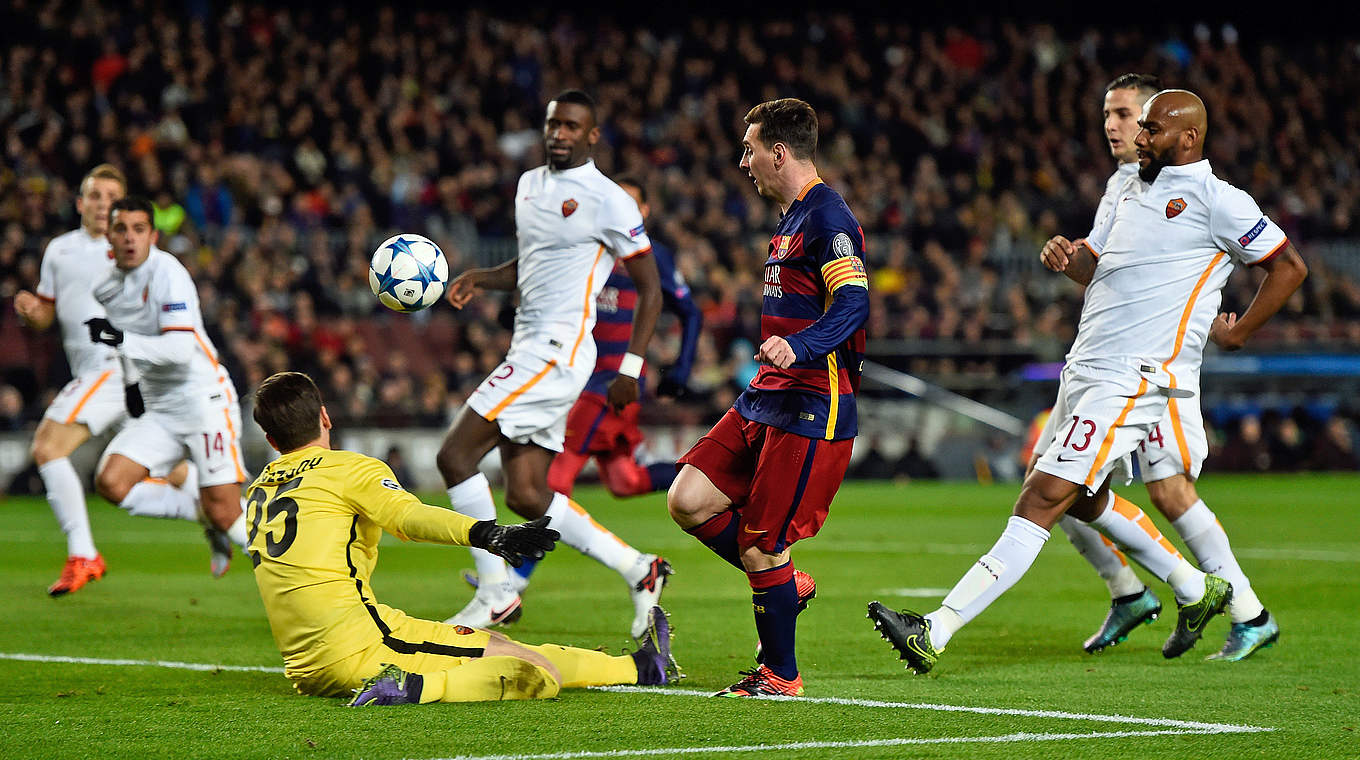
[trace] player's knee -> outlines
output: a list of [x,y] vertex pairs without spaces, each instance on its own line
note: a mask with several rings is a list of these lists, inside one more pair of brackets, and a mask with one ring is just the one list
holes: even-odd
[[506,495],[506,506],[512,511],[526,519],[537,519],[545,514],[552,498],[552,491],[546,487],[540,488],[534,485],[519,483],[521,484],[508,484]]
[[1149,498],[1155,508],[1170,520],[1179,519],[1199,498],[1192,482],[1184,477],[1173,477],[1147,484]]
[[683,527],[693,524],[697,516],[704,511],[705,503],[701,489],[697,489],[685,469],[673,482],[667,493],[667,504],[669,513],[674,521]]
[[203,514],[220,530],[228,530],[241,514],[241,491],[237,488],[231,488],[224,485],[217,486],[200,491],[200,505],[203,510]]
[[476,473],[476,462],[469,462],[470,457],[450,440],[446,439],[441,446],[436,456],[436,465],[447,486],[451,487],[462,482]]
[[107,500],[115,504],[119,504],[124,500],[134,484],[128,481],[126,477],[108,467],[100,468],[95,478],[96,491]]
[[44,418],[34,435],[30,450],[35,464],[41,466],[50,462],[70,455],[84,439],[68,431],[69,426],[62,426]]
[[67,455],[66,452],[61,452],[60,447],[44,437],[35,437],[31,447],[31,454],[35,464],[41,466]]

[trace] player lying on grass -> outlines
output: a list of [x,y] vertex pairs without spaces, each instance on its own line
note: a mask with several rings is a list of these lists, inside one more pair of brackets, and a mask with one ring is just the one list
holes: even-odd
[[370,578],[384,530],[402,539],[478,547],[516,564],[552,549],[559,535],[543,519],[517,526],[503,526],[424,504],[402,488],[386,463],[361,454],[330,449],[330,421],[315,383],[305,374],[284,371],[267,378],[256,391],[254,418],[280,455],[248,489],[249,551],[273,635],[285,662],[285,673],[302,695],[343,696],[355,692],[352,705],[479,701],[554,697],[564,687],[622,684],[663,685],[680,675],[670,654],[670,629],[664,610],[653,606],[638,651],[624,657],[557,645],[526,645],[489,631],[414,618],[376,601]]

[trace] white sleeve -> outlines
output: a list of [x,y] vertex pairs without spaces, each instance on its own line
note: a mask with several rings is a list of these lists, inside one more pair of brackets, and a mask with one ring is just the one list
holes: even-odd
[[1106,244],[1118,207],[1117,205],[1102,216],[1098,217],[1094,226],[1083,242],[1098,256],[1105,250]]
[[1105,218],[1113,211],[1116,201],[1123,186],[1123,182],[1118,182],[1119,176],[1117,171],[1107,182],[1106,188],[1099,202],[1093,222],[1093,228],[1087,236],[1088,241],[1095,232],[1096,228],[1100,226]]
[[1098,256],[1104,251],[1119,205],[1120,199],[1128,185],[1129,179],[1117,184],[1113,189],[1107,188],[1107,192],[1103,197],[1095,219],[1093,228],[1084,240],[1089,248]]
[[632,197],[616,186],[606,193],[599,215],[598,225],[602,243],[616,259],[625,259],[651,250],[651,244],[640,212]]
[[162,267],[158,272],[152,284],[147,305],[156,309],[161,332],[176,330],[194,331],[200,321],[198,296],[195,286],[187,272],[181,266]]
[[150,336],[127,332],[118,350],[124,358],[141,361],[160,366],[173,366],[187,364],[196,352],[196,339],[193,333],[179,328],[159,335]]
[[1259,264],[1284,249],[1288,239],[1282,229],[1262,213],[1255,201],[1245,191],[1229,185],[1218,197],[1210,216],[1210,233],[1216,244],[1236,260],[1245,264]]
[[36,295],[49,302],[54,302],[57,294],[56,259],[57,253],[54,249],[55,239],[46,246],[41,262],[39,281],[35,289]]

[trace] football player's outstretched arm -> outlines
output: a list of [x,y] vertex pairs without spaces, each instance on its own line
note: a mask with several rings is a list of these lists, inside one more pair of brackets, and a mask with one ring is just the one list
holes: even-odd
[[353,508],[393,535],[403,540],[470,546],[495,553],[518,568],[525,558],[541,559],[545,551],[551,551],[558,536],[557,531],[547,528],[547,518],[521,525],[501,526],[491,520],[479,521],[448,509],[425,504],[399,484],[387,464],[372,458],[362,458],[352,469],[345,496]]
[[[639,357],[645,357],[647,347],[653,334],[662,303],[659,271],[653,256],[647,251],[622,260],[624,265],[637,290],[637,296],[627,353]],[[637,400],[639,392],[637,378],[620,372],[610,384],[607,394],[610,405],[619,410]]]
[[1209,337],[1217,345],[1226,350],[1237,350],[1284,305],[1307,277],[1308,268],[1292,243],[1286,242],[1284,251],[1258,264],[1267,273],[1252,301],[1239,319],[1235,313],[1220,313],[1211,326]]
[[483,289],[506,291],[514,290],[517,285],[517,257],[495,267],[470,269],[462,273],[450,283],[446,296],[448,303],[459,310]]

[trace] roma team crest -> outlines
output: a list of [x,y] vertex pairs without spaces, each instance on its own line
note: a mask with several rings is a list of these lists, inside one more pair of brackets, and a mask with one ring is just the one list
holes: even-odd
[[1180,198],[1176,198],[1169,201],[1166,206],[1165,212],[1168,219],[1172,219],[1184,211],[1187,205],[1184,199]]
[[564,218],[572,215],[578,209],[578,202],[572,198],[567,200],[562,203],[562,213]]

